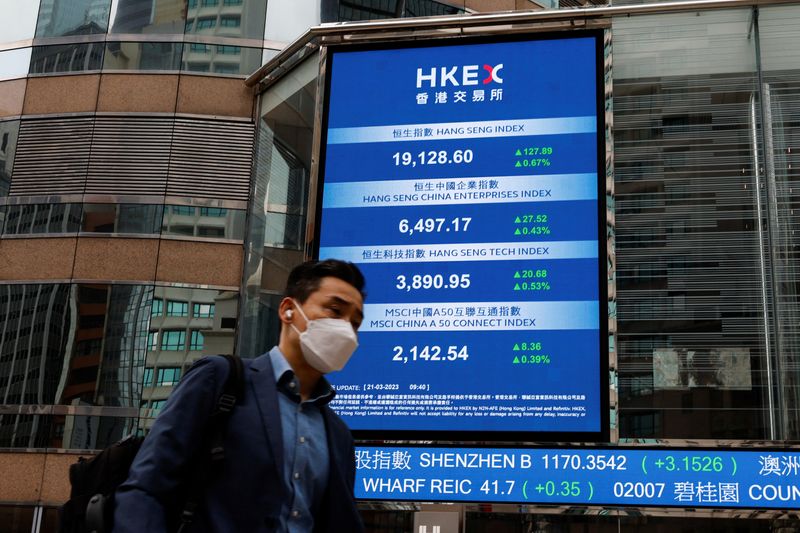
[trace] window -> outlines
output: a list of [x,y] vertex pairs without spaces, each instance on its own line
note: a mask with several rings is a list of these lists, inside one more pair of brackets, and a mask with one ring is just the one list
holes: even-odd
[[240,69],[238,64],[215,64],[214,69],[214,73],[227,74],[239,74]]
[[95,354],[100,352],[102,347],[102,339],[87,339],[76,342],[76,355],[81,356],[85,356]]
[[241,20],[240,16],[222,16],[220,19],[220,23],[221,27],[226,27],[230,28],[233,27],[238,28],[241,24]]
[[195,303],[193,306],[193,317],[198,318],[209,318],[214,317],[215,306],[214,304],[210,304]]
[[161,346],[161,350],[168,351],[181,351],[185,349],[185,331],[181,330],[170,330],[162,332]]
[[[188,206],[171,206],[171,211],[173,214],[180,215],[194,216],[195,212],[195,208]],[[204,44],[200,46],[205,46]]]
[[[217,45],[217,54],[238,55],[241,53],[241,47],[236,46],[224,45]],[[212,210],[215,208],[202,208]],[[225,211],[223,208],[221,211]]]
[[189,63],[187,66],[187,70],[191,72],[210,72],[210,67],[209,63]]
[[[191,52],[204,53],[208,53],[210,52],[210,48],[208,45],[197,43],[191,43],[190,48]],[[187,213],[190,214],[194,214],[192,213]],[[187,208],[190,209],[191,211],[191,208]]]
[[168,367],[166,368],[159,368],[157,376],[156,386],[171,386],[177,384],[180,378],[181,374],[181,367]]
[[186,6],[190,9],[196,8],[197,6],[197,0],[188,0],[188,6]]
[[151,316],[163,316],[163,300],[157,298],[153,299],[151,311]]
[[148,332],[148,340],[147,342],[148,350],[153,351],[158,350],[158,332]]
[[161,410],[164,406],[166,402],[166,400],[152,400],[150,404],[150,408],[155,411],[157,412]]
[[153,368],[145,368],[144,371],[143,384],[146,388],[152,386],[153,380]]
[[207,29],[215,27],[216,23],[216,18],[202,18],[198,19],[196,27],[197,30]]
[[204,334],[200,331],[191,331],[191,338],[190,351],[201,351],[204,346]]
[[224,0],[223,4],[226,6],[235,6],[240,5],[242,4],[242,0]]
[[218,5],[218,0],[202,0],[201,5],[204,7],[209,7]]
[[[207,208],[203,207],[205,208],[201,208],[201,216],[220,217],[224,217],[227,213],[227,209],[223,208]],[[218,46],[218,52],[220,48],[224,48]],[[231,48],[240,48],[238,47],[228,47]]]
[[172,317],[184,317],[188,316],[188,302],[176,301],[171,300],[167,302],[167,316]]
[[184,30],[186,33],[191,32],[191,31],[193,27],[193,21],[191,20],[187,20],[185,26]]
[[198,226],[198,236],[207,237],[225,238],[225,228],[221,227],[216,227]]
[[165,223],[162,227],[162,233],[169,235],[179,235],[194,236],[194,225],[178,224],[171,224]]

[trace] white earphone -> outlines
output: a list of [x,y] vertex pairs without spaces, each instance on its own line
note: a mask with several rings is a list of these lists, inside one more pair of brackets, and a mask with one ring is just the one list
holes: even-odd
[[285,311],[285,315],[287,319],[291,319],[293,315],[293,310],[291,309],[289,309]]

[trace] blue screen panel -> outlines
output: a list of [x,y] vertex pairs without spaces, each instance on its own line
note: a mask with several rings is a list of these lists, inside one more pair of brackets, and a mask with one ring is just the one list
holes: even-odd
[[339,392],[332,405],[357,434],[387,438],[424,432],[424,436],[489,433],[496,439],[530,434],[558,436],[579,434],[600,441],[607,427],[607,330],[604,171],[599,152],[603,130],[598,64],[599,34],[580,33],[564,37],[331,52],[328,86],[319,212],[318,256],[353,261],[366,273],[368,295],[358,351],[344,371],[328,376]]

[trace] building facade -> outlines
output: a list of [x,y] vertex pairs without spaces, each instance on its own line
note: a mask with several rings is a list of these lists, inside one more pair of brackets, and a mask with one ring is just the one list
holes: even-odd
[[[658,4],[537,12],[552,5],[526,1],[298,0],[0,0],[0,473],[0,533],[55,531],[56,509],[69,489],[65,470],[81,451],[100,449],[131,433],[145,432],[188,365],[204,354],[232,352],[247,357],[267,350],[277,339],[276,309],[288,270],[305,258],[313,222],[308,206],[315,176],[314,145],[324,47],[344,34],[319,32],[294,54],[278,54],[308,28],[325,22],[373,21],[353,28],[352,34],[373,41],[443,36],[458,24],[395,29],[392,37],[382,37],[381,19],[454,14],[455,20],[479,11],[525,10],[518,19],[470,26],[475,34],[552,31],[578,27],[603,27],[606,43],[610,370],[612,443],[721,446],[786,445],[800,440],[800,399],[796,203],[796,161],[800,91],[800,4],[725,0],[712,5],[662,6]],[[796,531],[796,517],[778,512],[696,512],[691,509],[588,509],[461,505],[465,531],[632,531],[637,530]],[[415,505],[364,503],[365,518],[371,531],[409,531]],[[269,77],[246,78],[274,57]]]

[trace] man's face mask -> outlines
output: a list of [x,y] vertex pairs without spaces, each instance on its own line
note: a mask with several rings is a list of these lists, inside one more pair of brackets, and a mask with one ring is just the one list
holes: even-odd
[[306,331],[300,332],[293,324],[289,324],[299,335],[301,350],[306,361],[310,366],[323,373],[341,370],[346,364],[358,345],[357,336],[352,326],[347,320],[330,318],[324,318],[309,320],[296,300],[292,300],[296,308],[307,322]]

